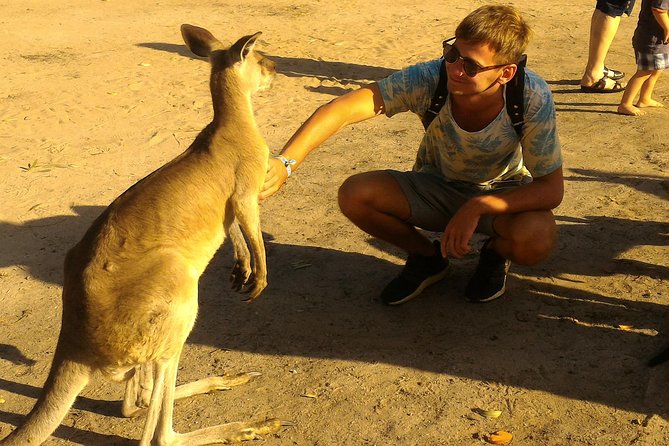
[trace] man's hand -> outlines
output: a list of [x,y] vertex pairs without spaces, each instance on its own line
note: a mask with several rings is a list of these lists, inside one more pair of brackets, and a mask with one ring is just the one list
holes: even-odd
[[441,240],[441,248],[442,256],[447,257],[451,256],[457,258],[461,258],[471,251],[470,242],[480,219],[480,214],[465,204],[454,215],[449,222],[443,233]]
[[278,191],[284,184],[288,176],[286,168],[283,162],[279,159],[270,156],[264,183],[259,196],[260,201],[269,197]]

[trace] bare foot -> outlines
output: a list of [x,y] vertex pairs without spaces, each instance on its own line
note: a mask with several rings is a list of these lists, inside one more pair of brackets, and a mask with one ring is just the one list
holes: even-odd
[[646,113],[635,106],[631,105],[620,104],[618,107],[617,112],[620,114],[628,115],[633,116],[639,116],[644,114]]
[[636,107],[640,108],[649,107],[664,107],[664,104],[653,99],[648,99],[650,100],[644,100],[643,103],[640,99],[636,105]]

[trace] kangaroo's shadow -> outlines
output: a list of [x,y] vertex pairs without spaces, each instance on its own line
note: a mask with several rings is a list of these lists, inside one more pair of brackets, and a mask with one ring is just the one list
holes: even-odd
[[[319,79],[332,79],[344,84],[364,85],[372,81],[381,79],[398,70],[390,68],[379,67],[343,62],[287,57],[259,52],[277,64],[277,72],[289,77],[311,77]],[[195,59],[202,59],[190,53],[185,45],[153,42],[138,43],[137,46],[177,54],[184,57]],[[343,89],[329,89],[324,91],[319,89],[320,92],[328,93],[337,95],[342,93]]]

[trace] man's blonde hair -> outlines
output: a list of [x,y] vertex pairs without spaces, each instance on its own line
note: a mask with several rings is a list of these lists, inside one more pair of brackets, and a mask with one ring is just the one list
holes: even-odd
[[514,7],[505,5],[487,5],[478,8],[466,16],[458,26],[455,32],[456,37],[470,42],[488,44],[496,53],[495,59],[500,63],[514,63],[518,62],[528,45],[532,32],[528,24]]

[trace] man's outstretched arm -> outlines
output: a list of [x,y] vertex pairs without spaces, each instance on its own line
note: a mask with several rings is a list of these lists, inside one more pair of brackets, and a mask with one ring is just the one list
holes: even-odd
[[[280,154],[287,160],[295,160],[290,169],[295,170],[302,163],[309,153],[345,126],[366,120],[379,115],[384,111],[382,96],[378,86],[374,83],[343,95],[320,107],[303,123],[285,145]],[[285,182],[288,175],[287,170],[282,160],[272,157],[269,161],[264,185],[260,195],[261,201],[277,192]]]

